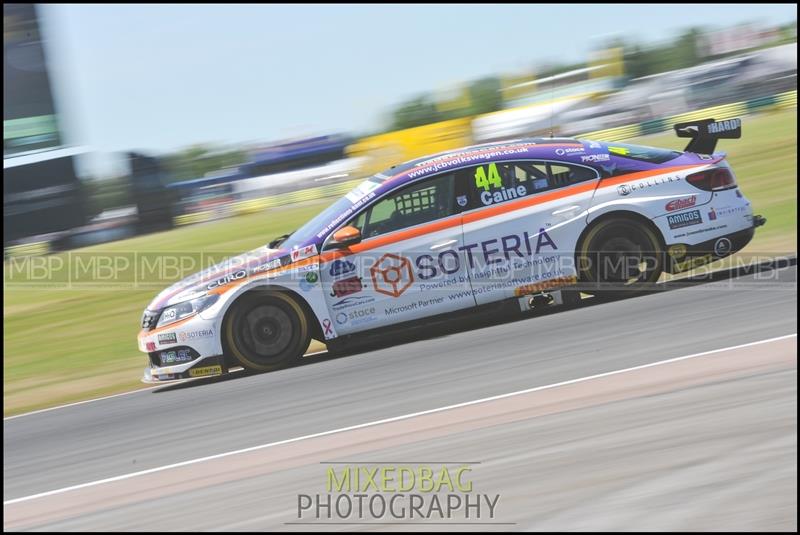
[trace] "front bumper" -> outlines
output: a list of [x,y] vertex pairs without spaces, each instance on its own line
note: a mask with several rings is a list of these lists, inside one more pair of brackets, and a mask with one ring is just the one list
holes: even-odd
[[170,366],[157,366],[153,365],[152,357],[144,371],[141,381],[150,384],[160,384],[188,379],[192,379],[222,375],[228,371],[226,366],[224,357],[220,356],[207,357],[200,358],[194,361],[183,364]]
[[199,314],[173,325],[151,330],[142,330],[138,337],[139,350],[148,355],[148,363],[141,381],[148,383],[155,383],[219,375],[228,372],[221,346],[218,330],[213,319],[205,319]]

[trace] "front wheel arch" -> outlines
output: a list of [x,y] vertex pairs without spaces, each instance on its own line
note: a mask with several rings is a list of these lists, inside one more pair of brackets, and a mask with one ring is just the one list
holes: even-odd
[[297,293],[285,287],[277,285],[265,285],[248,289],[235,297],[227,307],[223,314],[219,324],[220,338],[224,356],[229,367],[240,365],[236,357],[232,355],[228,343],[225,330],[235,309],[246,299],[250,299],[260,294],[265,296],[269,296],[277,294],[294,302],[299,307],[301,320],[305,322],[310,333],[310,339],[324,340],[322,328],[316,315],[307,301]]

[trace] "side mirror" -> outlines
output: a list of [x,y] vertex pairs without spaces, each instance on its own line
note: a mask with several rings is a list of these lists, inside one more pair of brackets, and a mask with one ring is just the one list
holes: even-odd
[[345,226],[334,233],[332,237],[332,241],[328,244],[334,247],[345,247],[359,243],[362,239],[362,237],[359,229],[351,226]]

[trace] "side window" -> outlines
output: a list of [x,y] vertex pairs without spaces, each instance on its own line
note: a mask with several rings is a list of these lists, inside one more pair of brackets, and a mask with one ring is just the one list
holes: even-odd
[[469,192],[467,210],[510,201],[519,198],[597,178],[597,172],[590,168],[558,162],[536,161],[520,161],[516,162],[494,162],[457,171],[456,180],[467,185]]
[[556,188],[562,187],[597,178],[597,173],[590,168],[560,163],[548,163],[551,187]]
[[453,174],[449,173],[416,183],[388,195],[347,223],[360,229],[364,238],[369,238],[447,217],[456,213]]

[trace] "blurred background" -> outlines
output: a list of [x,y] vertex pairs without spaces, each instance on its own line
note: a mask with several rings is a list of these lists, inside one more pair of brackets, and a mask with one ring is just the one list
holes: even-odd
[[571,136],[681,148],[684,144],[671,133],[673,123],[692,119],[744,117],[743,139],[721,142],[746,193],[769,221],[750,249],[773,253],[796,252],[796,5],[787,5],[599,6],[261,6],[52,5],[4,4],[4,410],[6,414],[136,386],[144,361],[135,348],[136,322],[155,289],[136,284],[112,290],[78,285],[25,286],[34,258],[59,259],[65,252],[163,254],[186,250],[240,254],[294,229],[367,176],[405,160],[470,144],[532,136]]

